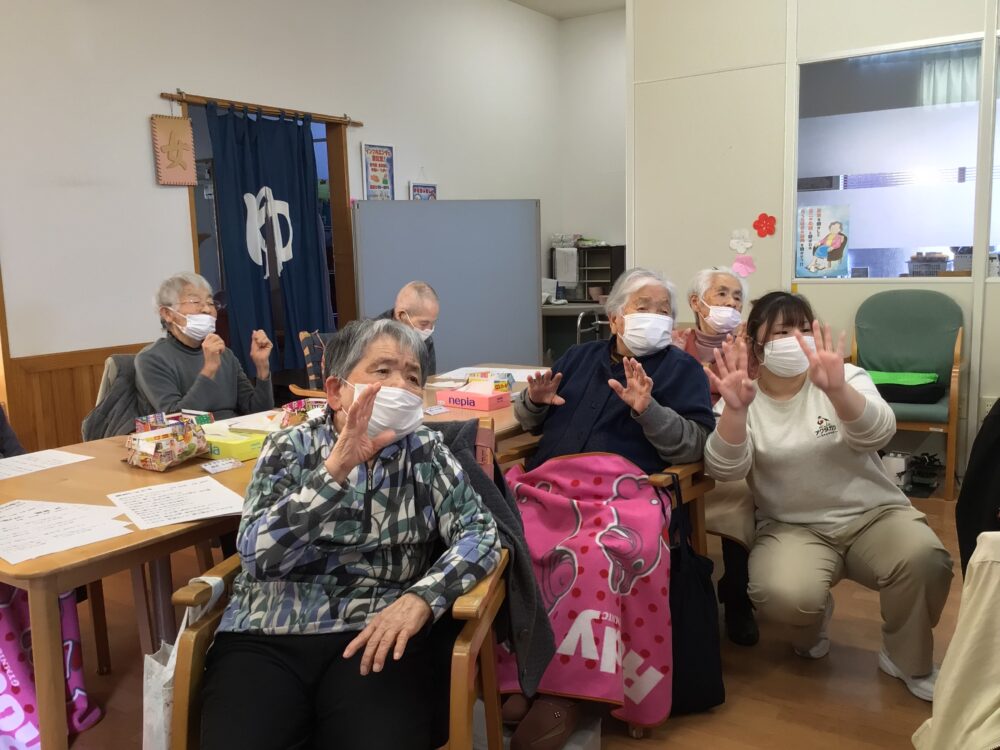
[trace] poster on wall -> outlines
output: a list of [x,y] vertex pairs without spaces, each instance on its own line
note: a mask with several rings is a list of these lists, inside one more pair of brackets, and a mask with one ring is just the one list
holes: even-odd
[[412,180],[409,184],[409,196],[410,200],[437,200],[437,185],[433,183],[412,182]]
[[394,200],[394,150],[392,146],[384,145],[362,144],[363,170],[366,200]]
[[849,206],[811,206],[798,208],[798,237],[795,274],[796,278],[842,278],[849,276],[849,267],[847,254],[849,231]]

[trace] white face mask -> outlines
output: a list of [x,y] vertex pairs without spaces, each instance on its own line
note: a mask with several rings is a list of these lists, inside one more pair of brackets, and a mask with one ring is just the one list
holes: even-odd
[[412,319],[407,312],[403,311],[409,321],[411,326],[417,333],[422,341],[425,342],[433,335],[435,328],[434,325],[427,329],[423,329],[416,327],[413,323]]
[[180,329],[183,334],[196,341],[202,341],[209,335],[215,332],[216,319],[212,315],[206,314],[199,314],[185,315],[182,313],[177,313],[185,317],[187,322],[185,326]]
[[[367,432],[373,438],[385,430],[394,430],[397,440],[415,431],[423,422],[423,397],[398,387],[382,386],[376,396]],[[367,384],[353,384],[343,381],[354,389],[356,400],[368,388]]]
[[727,306],[717,306],[709,305],[704,299],[700,300],[709,308],[709,313],[704,318],[705,322],[713,328],[717,333],[730,333],[740,324],[742,316],[738,310]]
[[673,323],[673,318],[667,315],[647,313],[633,313],[624,315],[624,331],[621,335],[622,340],[629,350],[636,356],[642,356],[665,349],[671,342],[671,334]]
[[[790,336],[770,341],[764,345],[764,358],[763,365],[773,374],[780,377],[795,377],[807,371],[809,367],[809,360],[796,339]],[[815,338],[809,334],[803,337],[807,345],[812,351],[816,351]]]

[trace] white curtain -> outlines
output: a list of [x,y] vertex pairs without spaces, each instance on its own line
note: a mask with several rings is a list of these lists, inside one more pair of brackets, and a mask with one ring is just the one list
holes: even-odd
[[923,61],[921,72],[921,106],[928,106],[977,101],[979,93],[979,71],[980,57],[977,50],[958,50],[951,53],[941,53]]

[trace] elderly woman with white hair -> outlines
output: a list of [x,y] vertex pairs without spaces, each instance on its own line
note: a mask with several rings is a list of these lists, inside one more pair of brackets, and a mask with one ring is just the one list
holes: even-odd
[[[729,336],[738,336],[741,330],[742,310],[749,293],[746,281],[726,265],[701,270],[693,277],[688,290],[688,304],[695,316],[696,326],[676,333],[674,342],[705,365],[714,363],[714,351],[722,346]],[[713,394],[713,402],[717,400],[719,394]]]
[[624,456],[648,473],[659,471],[667,464],[700,461],[707,436],[714,426],[707,382],[697,361],[671,343],[676,295],[672,284],[659,273],[636,266],[622,275],[614,285],[605,305],[612,335],[610,341],[595,341],[574,346],[545,373],[536,373],[515,404],[515,416],[524,428],[542,436],[538,449],[527,465],[528,470],[555,456],[586,452],[611,452]]
[[205,278],[195,273],[179,273],[164,281],[157,292],[156,301],[165,335],[136,356],[136,378],[138,389],[156,411],[171,413],[185,409],[211,412],[219,419],[266,410],[274,407],[269,362],[272,345],[264,331],[256,330],[251,335],[250,356],[256,368],[256,383],[250,381],[235,355],[215,332],[218,307],[211,286]]
[[[706,527],[712,533],[721,537],[725,573],[718,583],[719,600],[724,606],[726,630],[729,640],[739,645],[752,646],[759,641],[759,631],[747,590],[749,582],[749,550],[754,541],[755,523],[753,498],[745,479],[731,482],[717,482],[716,487],[706,498]],[[718,375],[714,352],[725,343],[743,335],[742,311],[749,296],[748,284],[729,267],[719,266],[700,270],[693,278],[689,286],[687,301],[695,317],[695,326],[675,334],[675,343],[701,362],[706,370]],[[719,395],[714,389],[712,395],[713,405],[719,401]]]
[[[504,704],[504,721],[519,725],[512,738],[511,750],[563,747],[580,716],[577,699],[583,698],[617,705],[614,716],[639,725],[655,725],[666,718],[671,698],[655,691],[670,672],[668,571],[659,561],[668,557],[662,540],[666,517],[659,496],[640,478],[674,464],[698,461],[714,422],[707,381],[697,360],[670,343],[677,294],[661,273],[633,267],[616,281],[605,304],[612,337],[571,347],[546,373],[536,373],[515,402],[514,412],[521,425],[542,437],[524,472],[517,466],[508,473],[521,513],[536,574],[557,642],[559,657],[550,661],[533,702],[517,692]],[[591,632],[584,616],[587,612],[604,618],[604,655],[597,670],[596,648],[581,646],[580,633]],[[502,691],[513,692],[517,688],[501,649],[499,675]],[[643,691],[633,690],[638,671],[650,677]],[[615,638],[622,645],[617,661],[608,655]]]

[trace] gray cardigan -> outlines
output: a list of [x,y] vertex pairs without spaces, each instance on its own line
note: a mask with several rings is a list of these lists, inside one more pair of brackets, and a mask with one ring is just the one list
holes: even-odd
[[444,440],[465,471],[473,487],[480,495],[493,516],[500,534],[501,546],[508,550],[509,562],[505,574],[507,595],[496,621],[498,640],[507,644],[516,658],[520,686],[525,696],[534,696],[544,672],[555,652],[554,637],[534,573],[531,556],[524,535],[522,521],[514,499],[496,464],[493,477],[488,477],[479,467],[475,453],[475,442],[478,426],[476,419],[462,422],[441,422],[430,425],[442,433]]

